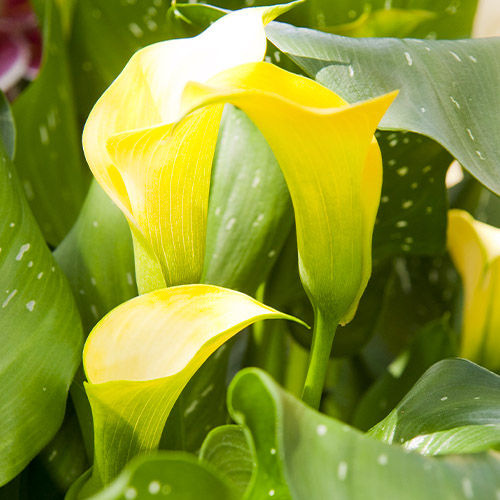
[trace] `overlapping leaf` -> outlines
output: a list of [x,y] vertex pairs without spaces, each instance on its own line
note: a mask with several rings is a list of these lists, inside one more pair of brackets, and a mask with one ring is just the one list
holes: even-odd
[[3,389],[0,416],[2,423],[0,438],[2,445],[0,456],[0,484],[4,484],[22,470],[28,463],[51,439],[62,422],[68,388],[81,358],[82,334],[80,319],[70,289],[64,276],[57,266],[34,220],[23,194],[13,165],[10,161],[4,148],[0,143],[0,220],[0,294],[0,329],[2,333],[2,356],[0,366],[0,382]]
[[13,110],[17,128],[16,166],[27,198],[44,235],[51,245],[56,246],[68,232],[76,218],[86,193],[89,177],[83,164],[79,135],[74,108],[71,83],[66,57],[59,9],[55,0],[36,3],[44,19],[43,60],[39,76],[21,95],[14,103]]
[[383,129],[413,131],[432,138],[443,146],[468,170],[479,180],[496,193],[500,193],[500,175],[496,166],[500,156],[498,142],[490,139],[500,135],[500,124],[497,118],[500,108],[500,96],[495,90],[500,84],[500,39],[461,40],[457,41],[377,39],[351,39],[276,23],[266,29],[269,39],[317,81],[337,92],[349,102],[354,102],[372,97],[395,88],[400,89],[400,95],[380,124]]
[[[281,389],[262,371],[248,368],[237,376],[230,387],[229,404],[234,420],[248,427],[254,441],[257,470],[249,500],[271,497],[299,500],[321,500],[331,497],[333,491],[337,500],[372,500],[383,498],[397,498],[401,500],[423,500],[439,498],[445,500],[463,500],[494,497],[500,486],[500,459],[496,453],[486,453],[435,458],[422,456],[399,447],[379,442],[342,423],[315,412]],[[498,413],[492,405],[489,411]]]
[[425,454],[438,454],[476,452],[500,445],[500,377],[473,363],[462,359],[451,359],[437,363],[427,371],[391,413],[382,421],[370,430],[370,435],[388,443],[398,443],[408,449],[417,450]]

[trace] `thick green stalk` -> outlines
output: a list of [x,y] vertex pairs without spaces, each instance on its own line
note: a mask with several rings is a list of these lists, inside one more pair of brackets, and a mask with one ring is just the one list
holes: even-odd
[[325,318],[319,310],[315,310],[315,320],[313,334],[313,340],[309,360],[309,365],[302,396],[302,400],[315,409],[319,409],[323,389],[329,362],[331,349],[336,329],[338,325],[338,321]]

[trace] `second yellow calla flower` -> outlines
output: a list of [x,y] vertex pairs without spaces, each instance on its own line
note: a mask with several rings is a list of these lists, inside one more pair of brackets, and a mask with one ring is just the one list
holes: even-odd
[[494,227],[476,220],[469,214],[462,210],[450,210],[448,218],[448,248],[453,261],[462,279],[464,291],[464,299],[460,355],[493,370],[500,370],[500,229]]

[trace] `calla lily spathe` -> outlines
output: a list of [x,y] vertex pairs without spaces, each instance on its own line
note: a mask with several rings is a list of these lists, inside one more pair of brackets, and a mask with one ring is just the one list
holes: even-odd
[[448,218],[448,248],[454,264],[462,278],[464,297],[460,355],[478,363],[492,370],[500,370],[500,229],[476,220],[469,214],[462,210],[450,210]]
[[83,362],[88,381],[85,387],[92,409],[95,438],[93,472],[84,492],[88,494],[109,483],[133,456],[157,449],[166,420],[181,391],[196,371],[217,348],[244,328],[257,321],[265,319],[281,319],[298,320],[264,305],[242,293],[211,285],[196,284],[172,287],[144,294],[115,308],[96,325],[85,344]]
[[126,215],[133,234],[138,284],[141,293],[168,286],[198,282],[201,276],[204,258],[207,211],[211,167],[223,105],[208,106],[180,120],[181,95],[188,81],[204,82],[221,71],[244,63],[262,61],[266,50],[265,24],[292,6],[288,5],[246,9],[225,15],[199,36],[189,39],[166,41],[146,47],[135,54],[118,77],[98,101],[88,118],[83,135],[84,151],[92,172],[101,186]]

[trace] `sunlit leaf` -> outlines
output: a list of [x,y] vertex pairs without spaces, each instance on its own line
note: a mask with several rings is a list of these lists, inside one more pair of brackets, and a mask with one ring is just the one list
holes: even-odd
[[78,311],[65,277],[57,266],[33,217],[22,192],[15,169],[0,141],[0,218],[3,222],[0,226],[0,312],[0,330],[2,334],[2,353],[0,367],[0,383],[3,389],[0,410],[0,420],[2,424],[0,431],[0,484],[4,484],[17,475],[52,438],[61,424],[63,418],[68,389],[81,358],[82,332]]
[[[320,414],[281,389],[270,377],[260,370],[248,369],[239,373],[230,386],[229,399],[230,410],[235,421],[248,427],[253,439],[258,472],[249,499],[260,499],[272,496],[283,499],[306,500],[323,500],[331,497],[334,491],[336,500],[378,500],[382,498],[404,500],[431,500],[437,498],[448,500],[465,500],[494,497],[500,486],[500,458],[496,452],[442,457],[425,457],[397,446],[380,442],[336,420]],[[490,414],[497,413],[494,402],[490,407]],[[283,480],[290,490],[283,489]]]
[[447,149],[471,174],[495,192],[500,193],[500,175],[496,167],[500,155],[498,143],[490,138],[500,135],[500,123],[497,119],[500,108],[500,96],[495,90],[500,84],[500,39],[445,41],[438,40],[352,39],[275,23],[265,30],[269,38],[277,47],[291,57],[306,73],[350,102],[371,98],[396,88],[401,90],[399,96],[379,125],[384,129],[413,131],[430,137]]
[[369,435],[388,443],[397,443],[410,450],[416,450],[424,454],[442,454],[476,452],[500,445],[500,377],[468,361],[460,359],[452,359],[439,362],[429,369],[388,416],[369,431]]

